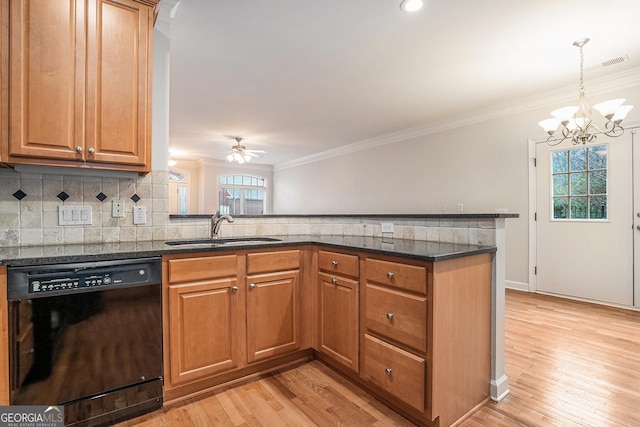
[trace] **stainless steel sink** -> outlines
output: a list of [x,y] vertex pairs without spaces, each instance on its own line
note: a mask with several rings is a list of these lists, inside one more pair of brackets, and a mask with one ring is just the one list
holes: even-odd
[[166,244],[171,246],[186,245],[203,245],[212,246],[225,245],[254,244],[274,242],[278,242],[282,241],[282,239],[262,237],[243,237],[239,238],[230,238],[208,239],[201,239],[179,240],[165,242]]

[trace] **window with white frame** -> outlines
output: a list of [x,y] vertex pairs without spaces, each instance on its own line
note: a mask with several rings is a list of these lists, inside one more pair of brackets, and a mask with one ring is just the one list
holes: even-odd
[[240,215],[238,214],[256,215],[265,214],[266,204],[266,186],[265,179],[261,177],[245,175],[227,175],[219,177],[218,184],[218,193],[219,209],[222,214]]
[[551,152],[552,194],[552,211],[554,220],[606,220],[608,212],[607,157],[607,145],[595,145],[591,146]]

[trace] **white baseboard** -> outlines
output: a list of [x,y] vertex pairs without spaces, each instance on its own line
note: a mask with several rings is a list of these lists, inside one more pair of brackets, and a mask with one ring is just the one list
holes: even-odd
[[528,283],[520,282],[505,280],[505,288],[522,291],[528,292],[529,291],[529,287]]
[[492,380],[490,386],[490,395],[492,400],[496,402],[500,402],[502,400],[510,393],[509,388],[508,382],[508,378],[505,374],[502,377],[496,380]]

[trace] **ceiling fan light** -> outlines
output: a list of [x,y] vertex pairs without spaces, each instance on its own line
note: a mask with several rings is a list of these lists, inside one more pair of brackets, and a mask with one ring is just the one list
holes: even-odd
[[408,12],[413,12],[417,11],[422,8],[423,4],[423,0],[403,0],[400,5],[401,10]]
[[171,160],[168,160],[168,166],[171,167],[175,166],[177,163],[177,161],[173,159],[169,159]]
[[227,156],[227,160],[230,162],[232,162],[234,159],[234,154],[230,154]]

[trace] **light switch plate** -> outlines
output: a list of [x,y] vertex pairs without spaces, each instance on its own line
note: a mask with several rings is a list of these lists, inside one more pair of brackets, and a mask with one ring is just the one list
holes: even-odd
[[381,223],[381,232],[384,233],[393,233],[394,231],[394,227],[393,223]]
[[81,206],[59,205],[59,211],[58,224],[62,226],[65,225],[92,225],[92,210],[91,206]]
[[146,224],[147,222],[146,207],[144,206],[134,206],[133,209],[133,223],[136,225]]

